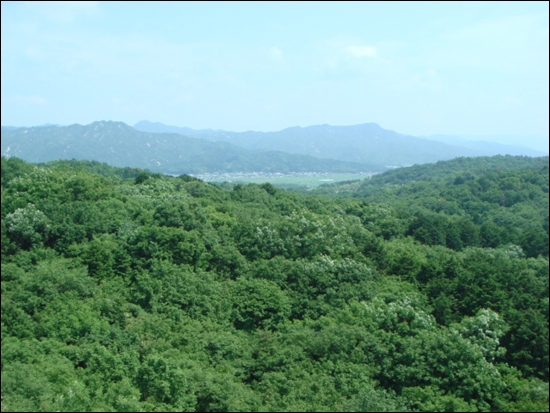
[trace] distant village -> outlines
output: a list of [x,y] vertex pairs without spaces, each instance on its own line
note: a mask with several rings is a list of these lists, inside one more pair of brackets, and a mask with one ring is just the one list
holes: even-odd
[[[291,172],[287,173],[247,172],[236,172],[234,173],[215,173],[193,174],[189,174],[189,175],[207,182],[212,181],[226,181],[230,182],[235,179],[266,178],[298,177],[328,177],[334,175],[334,173],[326,172]],[[361,173],[350,173],[347,175],[351,175],[358,176],[357,175],[372,176],[374,172],[365,172]],[[327,181],[334,181],[331,179],[327,179]]]

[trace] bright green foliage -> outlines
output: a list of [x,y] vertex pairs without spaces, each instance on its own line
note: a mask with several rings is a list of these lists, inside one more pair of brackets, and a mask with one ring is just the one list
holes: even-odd
[[487,309],[481,309],[475,317],[467,317],[463,318],[460,324],[457,328],[458,333],[463,337],[468,339],[474,344],[480,348],[484,357],[490,361],[494,361],[496,357],[500,357],[505,353],[505,349],[500,347],[500,338],[504,334],[505,324],[500,318],[499,314]]
[[48,236],[49,230],[48,219],[43,212],[39,211],[34,205],[29,203],[26,208],[19,208],[10,214],[6,215],[5,220],[6,225],[9,236],[13,242],[21,246],[21,248],[27,250],[38,246],[42,246]]
[[[361,205],[361,209],[351,212],[362,218],[363,222],[374,221],[373,227],[386,238],[396,234],[407,234],[427,245],[441,245],[458,251],[466,247],[497,247],[511,243],[521,246],[529,257],[548,256],[549,174],[548,157],[535,158],[504,156],[474,158],[459,158],[449,161],[392,170],[363,181],[321,187],[313,192],[340,198],[357,198],[365,202],[389,204],[397,210],[392,216],[406,218],[398,224],[394,219],[389,232],[382,228],[388,225],[388,214],[381,216],[375,209],[376,219],[369,220],[365,215],[366,210],[373,210],[372,204]],[[387,211],[387,205],[376,207]]]
[[187,176],[168,177],[137,169],[119,169],[95,162],[59,161],[40,167],[12,158],[2,161],[2,411],[548,411],[548,170],[538,159],[497,157],[475,161],[461,160],[392,172],[362,183],[347,183],[362,199],[337,199],[292,193],[269,185],[236,185],[226,190]]

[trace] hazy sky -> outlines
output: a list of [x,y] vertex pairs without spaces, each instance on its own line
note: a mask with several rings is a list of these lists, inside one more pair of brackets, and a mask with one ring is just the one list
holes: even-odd
[[385,128],[414,135],[447,134],[507,134],[549,136],[549,2],[282,2],[1,2],[1,107],[2,125],[87,124],[97,120],[118,120],[132,125],[142,119],[173,125],[201,128],[272,131],[287,127],[320,124],[345,125],[374,122]]

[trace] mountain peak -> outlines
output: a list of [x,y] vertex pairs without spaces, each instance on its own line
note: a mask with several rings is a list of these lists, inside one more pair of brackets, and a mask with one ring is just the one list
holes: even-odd
[[131,127],[129,126],[123,122],[119,121],[105,120],[100,120],[102,121],[97,121],[93,122],[90,124],[84,126],[91,126],[108,127],[112,126],[125,127]]

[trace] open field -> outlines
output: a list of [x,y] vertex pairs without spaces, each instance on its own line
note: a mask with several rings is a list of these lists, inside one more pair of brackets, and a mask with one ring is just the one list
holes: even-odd
[[308,187],[317,187],[323,184],[351,180],[356,180],[368,178],[374,174],[370,172],[357,174],[345,173],[326,173],[307,172],[303,173],[291,173],[287,174],[279,173],[235,173],[209,174],[193,175],[200,179],[209,182],[220,183],[224,182],[235,183],[263,183],[268,182],[276,186],[289,187],[293,186]]

